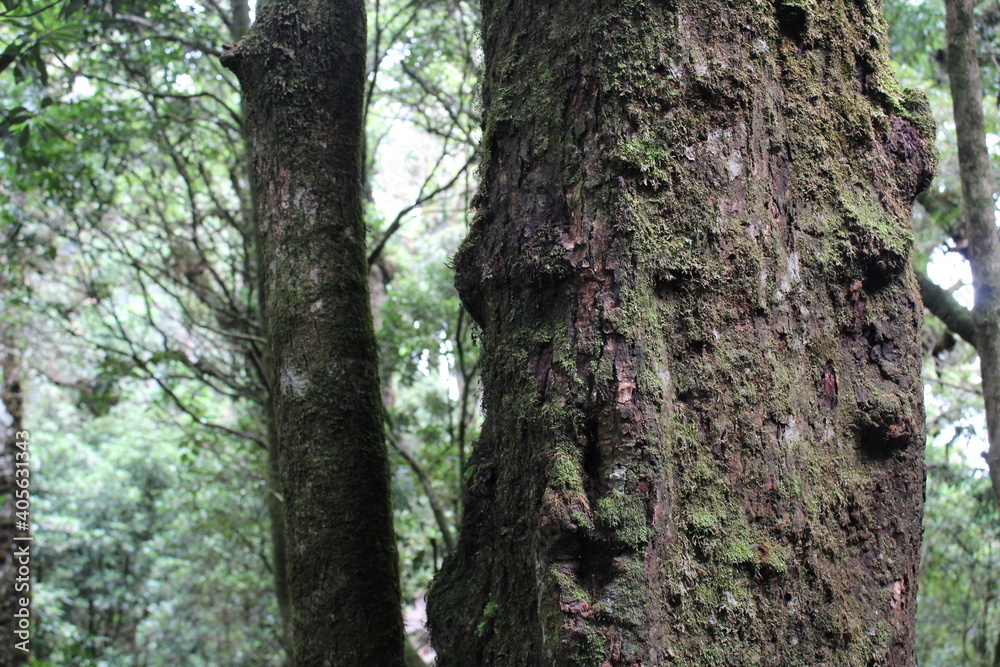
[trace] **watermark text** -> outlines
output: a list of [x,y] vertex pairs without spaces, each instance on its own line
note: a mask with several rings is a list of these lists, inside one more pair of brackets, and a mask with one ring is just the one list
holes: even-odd
[[15,461],[14,518],[16,531],[14,536],[13,565],[16,572],[14,590],[19,594],[16,600],[13,623],[16,650],[30,653],[31,625],[30,605],[31,601],[31,542],[33,538],[30,533],[31,517],[29,431],[20,431],[16,433],[15,452]]

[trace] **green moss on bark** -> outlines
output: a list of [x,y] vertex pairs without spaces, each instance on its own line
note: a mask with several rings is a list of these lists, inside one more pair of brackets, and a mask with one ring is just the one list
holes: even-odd
[[[492,473],[470,489],[461,544],[436,581],[429,608],[441,665],[708,664],[912,664],[912,603],[922,494],[918,312],[908,271],[910,203],[933,169],[928,130],[890,79],[882,21],[874,3],[732,3],[703,0],[670,4],[632,1],[535,6],[485,3],[487,162],[478,217],[455,262],[460,295],[483,329],[486,423],[476,456]],[[490,599],[503,599],[492,633],[473,640],[462,632]],[[829,629],[845,616],[855,620],[844,633]]]
[[278,463],[284,495],[288,594],[290,603],[289,652],[294,665],[404,665],[397,557],[392,523],[388,456],[383,435],[376,349],[369,302],[362,213],[361,173],[366,36],[363,3],[350,0],[327,3],[276,0],[260,6],[255,24],[242,40],[224,53],[223,63],[238,75],[243,89],[250,142],[261,265],[264,321],[269,346],[268,369],[278,443]]

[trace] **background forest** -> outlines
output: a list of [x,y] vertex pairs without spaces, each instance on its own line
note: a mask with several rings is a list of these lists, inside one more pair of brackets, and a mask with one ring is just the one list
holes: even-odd
[[[0,336],[6,377],[23,368],[24,426],[32,433],[36,665],[281,665],[282,565],[272,557],[272,545],[282,537],[270,520],[282,500],[271,481],[266,382],[260,368],[262,340],[247,158],[239,86],[217,60],[224,44],[239,40],[253,17],[247,0],[4,0],[0,21]],[[394,474],[395,522],[414,665],[429,662],[433,654],[421,629],[422,597],[444,554],[454,547],[465,462],[479,425],[476,335],[453,290],[449,260],[465,232],[476,179],[479,134],[477,4],[455,0],[373,0],[369,4],[369,71],[367,95],[367,212],[370,281]],[[1000,665],[1000,522],[982,457],[986,437],[976,351],[928,313],[924,334],[928,488],[919,598],[918,654],[923,665]],[[938,126],[939,174],[914,211],[915,267],[961,302],[971,306],[971,279],[964,253],[955,133],[945,61],[944,5],[939,1],[887,0],[885,8],[899,79],[927,91]],[[980,2],[979,31],[989,144],[996,174],[1000,164],[1000,2]]]

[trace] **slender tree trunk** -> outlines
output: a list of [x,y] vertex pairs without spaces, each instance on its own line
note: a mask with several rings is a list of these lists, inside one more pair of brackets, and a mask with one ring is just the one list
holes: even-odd
[[362,212],[362,109],[365,68],[365,21],[363,3],[353,0],[312,3],[297,0],[259,4],[256,22],[244,39],[224,53],[224,63],[236,73],[243,87],[251,149],[264,287],[265,327],[271,350],[270,382],[275,413],[286,522],[288,588],[291,605],[290,652],[296,666],[403,665],[403,639],[396,549],[392,526],[388,459],[382,428],[375,341],[369,304]]
[[945,0],[948,50],[947,64],[957,132],[959,162],[969,254],[975,292],[972,319],[975,325],[976,347],[979,354],[989,442],[987,457],[995,500],[1000,508],[1000,243],[996,223],[996,212],[985,132],[982,89],[978,61],[978,50],[974,22],[974,0]]
[[440,665],[914,665],[913,626],[924,478],[919,333],[921,312],[909,260],[911,203],[933,174],[933,130],[924,99],[897,90],[886,54],[886,29],[875,0],[754,3],[730,1],[486,0],[484,4],[486,160],[477,220],[455,260],[459,294],[482,329],[486,423],[472,458],[461,538],[431,590],[430,620]]
[[[30,574],[25,578],[22,568],[25,548],[30,551],[30,541],[16,538],[30,538],[30,527],[19,523],[15,504],[18,491],[26,490],[17,481],[26,479],[15,474],[31,452],[17,444],[27,442],[23,433],[23,408],[22,369],[19,344],[11,332],[10,311],[0,325],[0,439],[0,533],[0,629],[0,665],[28,665],[31,653],[17,649],[17,645],[26,639],[15,634],[20,628],[18,614],[31,609],[21,605],[21,599],[31,600]],[[34,635],[34,628],[29,628],[28,644],[21,644],[29,647]]]

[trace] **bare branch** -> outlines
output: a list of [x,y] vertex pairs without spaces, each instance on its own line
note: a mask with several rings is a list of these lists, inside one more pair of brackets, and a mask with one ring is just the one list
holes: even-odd
[[449,552],[454,550],[455,542],[451,527],[439,498],[433,487],[430,477],[414,456],[396,439],[387,428],[386,437],[392,446],[406,462],[417,477],[427,497],[438,526]]
[[916,275],[924,305],[954,333],[973,346],[977,347],[978,332],[971,311],[960,304],[951,293],[931,281],[923,271],[917,271]]
[[465,163],[452,177],[447,183],[425,194],[421,194],[412,204],[399,211],[394,220],[388,227],[382,237],[368,256],[368,263],[370,267],[378,259],[389,239],[401,228],[404,217],[412,211],[443,192],[451,188],[474,162],[476,158],[475,151]]

